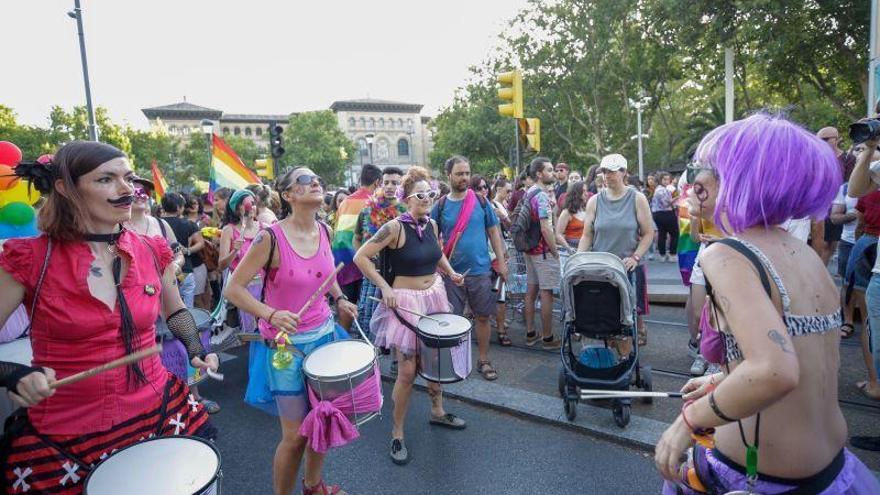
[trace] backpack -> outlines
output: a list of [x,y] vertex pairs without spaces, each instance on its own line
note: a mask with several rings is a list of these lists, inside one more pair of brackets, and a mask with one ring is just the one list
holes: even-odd
[[534,249],[540,244],[542,237],[540,226],[540,222],[534,222],[532,216],[532,208],[531,201],[541,190],[536,190],[526,194],[523,198],[517,205],[512,215],[510,231],[514,246],[519,252],[525,252]]

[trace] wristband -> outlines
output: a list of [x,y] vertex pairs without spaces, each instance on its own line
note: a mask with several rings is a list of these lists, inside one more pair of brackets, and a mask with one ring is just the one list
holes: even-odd
[[341,300],[350,301],[347,296],[343,293],[342,292],[339,296],[334,299],[334,303],[338,305],[339,301]]
[[276,309],[272,311],[266,321],[271,327],[272,323],[271,320],[277,312],[278,310]]
[[709,404],[715,414],[720,418],[725,421],[730,422],[734,422],[738,420],[731,418],[723,413],[718,406],[715,400],[714,395],[714,391],[709,394]]

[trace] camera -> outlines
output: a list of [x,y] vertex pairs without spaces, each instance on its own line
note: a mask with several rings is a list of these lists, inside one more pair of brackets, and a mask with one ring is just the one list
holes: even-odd
[[851,124],[850,127],[849,134],[854,143],[860,143],[880,137],[880,119],[868,119]]

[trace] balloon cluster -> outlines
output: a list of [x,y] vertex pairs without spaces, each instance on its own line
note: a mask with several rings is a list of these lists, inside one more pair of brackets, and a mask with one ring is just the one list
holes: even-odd
[[[32,205],[40,199],[40,193],[16,176],[13,169],[22,159],[22,152],[15,144],[5,141],[0,141],[0,239],[14,238],[35,236],[39,234],[36,225],[35,211]],[[49,158],[44,155],[41,159]]]

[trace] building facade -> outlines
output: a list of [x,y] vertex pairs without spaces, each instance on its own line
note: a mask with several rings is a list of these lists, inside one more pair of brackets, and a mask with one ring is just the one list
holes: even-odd
[[276,123],[286,129],[291,114],[266,115],[256,114],[226,114],[220,110],[203,107],[186,102],[168,105],[142,109],[152,128],[162,126],[170,135],[175,136],[184,141],[188,141],[191,135],[203,132],[201,124],[204,119],[211,122],[213,126],[213,132],[221,136],[235,135],[251,139],[260,147],[268,149],[268,140],[269,124]]

